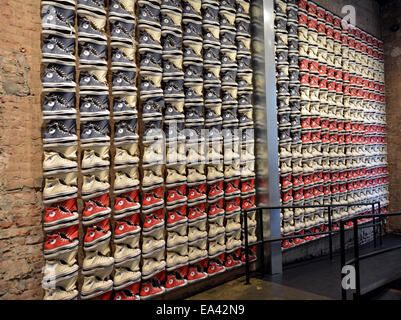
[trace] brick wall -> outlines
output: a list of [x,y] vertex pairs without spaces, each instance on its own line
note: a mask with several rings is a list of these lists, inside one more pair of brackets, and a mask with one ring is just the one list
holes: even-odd
[[40,192],[42,171],[41,166],[42,155],[41,146],[40,65],[41,54],[40,41],[41,32],[40,7],[40,0],[2,0],[0,10],[0,29],[2,33],[0,40],[0,299],[42,299],[43,293],[40,285],[43,262],[42,248],[43,238],[41,223],[41,196]]
[[[385,53],[385,67],[386,85],[387,107],[388,139],[388,157],[390,177],[390,208],[391,212],[401,212],[401,30],[394,32],[390,30],[391,26],[399,23],[401,27],[401,0],[391,0],[382,9],[383,22],[382,27],[382,32],[385,45],[384,49]],[[390,231],[401,231],[401,217],[390,219],[389,225]]]

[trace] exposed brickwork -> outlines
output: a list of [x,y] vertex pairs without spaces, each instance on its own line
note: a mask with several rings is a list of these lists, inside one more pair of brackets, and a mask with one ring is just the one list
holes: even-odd
[[41,53],[40,42],[41,29],[40,10],[40,0],[25,1],[21,0],[3,0],[1,4],[0,17],[0,27],[3,31],[0,40],[0,198],[0,299],[42,299],[43,293],[40,285],[43,262],[42,246],[43,238],[41,223],[41,196],[40,192],[42,171],[41,166],[42,152],[41,147],[40,66]]
[[[388,157],[390,177],[390,210],[393,212],[401,212],[401,118],[401,30],[394,32],[389,29],[396,24],[401,24],[401,0],[388,1],[388,2],[382,9],[383,17],[382,32],[385,45],[385,65],[386,85],[387,107],[388,139]],[[401,217],[390,219],[389,226],[390,230],[395,231],[401,231]]]

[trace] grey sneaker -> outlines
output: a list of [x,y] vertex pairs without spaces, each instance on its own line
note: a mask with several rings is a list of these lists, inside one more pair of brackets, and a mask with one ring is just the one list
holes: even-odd
[[110,141],[110,137],[108,136],[109,128],[109,121],[107,120],[101,120],[99,121],[93,121],[85,122],[82,124],[81,133],[81,142],[85,143],[94,142],[105,142]]
[[93,116],[108,115],[110,114],[109,109],[109,96],[107,95],[89,95],[87,96],[81,96],[80,99],[80,116],[86,117]]
[[43,88],[72,88],[76,87],[75,78],[75,66],[50,63],[52,64],[47,65],[42,78],[42,84]]
[[135,21],[135,18],[134,5],[127,1],[122,0],[111,0],[109,7],[109,17],[117,17],[122,19],[126,19],[128,23],[129,22]]
[[70,61],[68,60],[74,61],[76,60],[75,55],[75,37],[67,35],[62,37],[60,36],[50,34],[44,41],[42,49],[42,62],[56,62],[53,60]]
[[126,70],[122,70],[114,71],[113,74],[112,87],[113,93],[131,92],[137,90],[136,85],[136,69],[130,69]]
[[46,144],[75,141],[77,140],[76,131],[76,126],[75,119],[69,119],[65,120],[54,120],[48,123],[45,130],[43,137],[43,142]]
[[89,16],[82,16],[84,17],[79,16],[78,30],[78,34],[79,38],[88,39],[100,40],[107,41],[107,38],[105,30],[106,18],[100,19]]
[[81,42],[79,45],[79,55],[80,53],[79,61],[80,65],[107,65],[107,43],[101,44],[103,45],[89,42]]
[[70,5],[65,5],[55,2],[51,4],[45,5],[41,8],[42,18],[42,33],[48,33],[54,30],[55,31],[63,32],[73,34],[75,33],[75,12],[74,8]]
[[52,92],[47,94],[44,98],[44,102],[42,107],[42,111],[44,118],[48,118],[53,116],[62,115],[76,115],[75,103],[76,99],[75,98],[75,92]]
[[115,141],[130,140],[137,140],[138,138],[137,129],[137,125],[138,119],[136,118],[131,118],[133,119],[126,120],[122,120],[118,122],[115,123],[115,138],[114,136]]

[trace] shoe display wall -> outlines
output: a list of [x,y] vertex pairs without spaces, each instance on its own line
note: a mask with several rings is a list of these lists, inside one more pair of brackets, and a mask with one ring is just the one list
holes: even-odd
[[[281,205],[307,205],[369,203],[380,200],[385,213],[388,200],[387,182],[386,137],[383,43],[357,27],[344,24],[341,18],[311,1],[303,0],[275,0],[275,12],[278,110]],[[328,216],[322,209],[286,209],[282,217],[282,232],[284,236],[311,233],[309,238],[283,242],[282,248],[287,249],[314,239],[313,233],[327,230]],[[370,212],[369,205],[349,208],[333,208],[334,229],[338,220]]]

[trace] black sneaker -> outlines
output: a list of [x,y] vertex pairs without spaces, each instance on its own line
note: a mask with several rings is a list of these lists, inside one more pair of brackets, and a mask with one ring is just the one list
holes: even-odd
[[156,96],[161,96],[163,95],[163,91],[161,88],[161,76],[147,76],[142,79],[141,82],[140,94],[141,98],[145,99]]
[[141,56],[140,65],[140,71],[141,75],[143,72],[141,71],[146,71],[145,73],[151,74],[155,72],[155,73],[159,73],[163,71],[162,66],[162,55],[154,52],[146,52]]
[[89,42],[81,42],[79,45],[79,55],[80,53],[79,61],[80,65],[107,65],[107,42],[103,45],[93,43]]
[[75,119],[68,119],[66,120],[54,120],[48,123],[45,130],[43,137],[43,141],[45,144],[65,142],[77,141],[76,130],[76,126]]
[[155,30],[151,30],[143,29],[145,30],[140,30],[139,35],[139,51],[140,53],[152,51],[153,52],[161,53],[162,49],[160,37],[161,37],[161,32],[160,30],[160,34],[156,32],[151,32]]
[[109,17],[116,17],[123,18],[127,19],[127,22],[134,21],[135,21],[135,16],[134,5],[132,5],[132,9],[126,5],[131,3],[130,2],[117,0],[111,0],[109,7]]
[[42,107],[42,111],[44,118],[51,117],[57,115],[76,115],[75,103],[76,99],[75,98],[75,92],[51,92],[44,96],[44,102]]
[[56,2],[49,5],[44,5],[41,10],[42,16],[42,24],[43,34],[53,30],[67,33],[74,34],[75,32],[75,12],[74,7],[57,3]]
[[[222,119],[221,115],[221,108],[208,108],[205,112],[205,119],[206,123],[218,122],[222,121]],[[220,112],[218,112],[216,111],[220,111]]]
[[169,80],[169,81],[165,83],[164,94],[165,98],[183,98],[185,97],[184,90],[184,81],[182,80]]
[[151,121],[145,122],[145,128],[143,136],[144,140],[153,140],[163,138],[162,122],[161,120],[153,120]]
[[161,17],[161,26],[162,34],[165,34],[170,33],[178,35],[182,34],[181,25],[181,14],[178,13],[173,11],[167,10],[162,12]]
[[156,117],[161,117],[162,115],[162,111],[164,108],[164,98],[162,97],[157,97],[159,98],[150,99],[143,103],[143,109],[142,114],[143,112],[143,118]]
[[137,140],[138,138],[137,129],[137,125],[138,119],[136,118],[131,118],[128,120],[122,120],[115,123],[115,134],[114,139],[115,141],[130,140]]
[[136,68],[135,59],[135,49],[131,48],[119,47],[113,47],[112,50],[111,62],[112,64],[112,70],[117,67],[123,67]]
[[231,13],[227,11],[220,11],[220,31],[229,31],[236,32],[235,21],[235,13]]
[[87,96],[81,96],[80,99],[80,116],[86,117],[91,116],[109,115],[110,114],[109,109],[109,96],[107,95],[89,95]]
[[221,64],[222,68],[237,68],[236,54],[236,50],[232,50],[234,51],[227,51],[223,52],[222,50],[221,62],[222,60]]
[[112,90],[114,93],[117,92],[137,91],[136,82],[136,69],[127,69],[125,70],[119,70],[113,71]]
[[124,95],[125,96],[118,97],[114,97],[113,108],[113,112],[114,116],[122,115],[129,114],[127,115],[137,114],[137,107],[136,103],[137,97],[136,95],[132,95],[128,96]]
[[109,121],[107,120],[102,120],[98,121],[91,121],[82,123],[81,134],[81,142],[85,143],[94,142],[105,142],[110,141],[110,137],[108,136],[109,128]]
[[179,34],[179,36],[171,34],[167,34],[163,39],[163,56],[173,56],[182,54],[181,48],[182,44],[182,38]]
[[[182,2],[183,14],[183,18],[189,18],[197,20],[201,20],[202,19],[201,14],[201,1],[193,0],[188,0],[190,1],[184,0]],[[192,5],[193,3],[194,5],[194,6]]]
[[220,70],[219,66],[215,67],[210,67],[204,68],[204,81],[205,85],[212,85],[216,84],[217,85],[221,84],[221,82],[219,78],[220,74]]
[[220,2],[220,11],[226,11],[235,13],[236,11],[236,1],[234,0],[224,0]]
[[209,24],[219,26],[219,8],[211,5],[205,4],[207,5],[203,5],[203,18],[202,23],[205,24]]
[[196,45],[197,44],[185,43],[184,44],[183,48],[184,62],[203,62],[203,60],[200,49],[199,53],[198,55],[194,48]]
[[98,19],[93,17],[87,16],[83,17],[79,17],[78,32],[79,39],[80,38],[86,38],[100,40],[107,41],[107,38],[105,30],[106,18],[102,19]]
[[204,58],[204,63],[207,64],[215,65],[216,64],[220,65],[221,64],[220,59],[220,51],[218,47],[209,47],[204,49],[203,60]]
[[203,67],[201,66],[195,65],[194,64],[186,66],[185,71],[184,80],[186,84],[197,83],[202,83],[203,81]]
[[134,36],[135,38],[135,26],[134,22],[126,22],[118,20],[111,20],[110,18],[111,30],[110,37],[111,41],[111,45],[125,44],[134,45],[135,41]]
[[203,25],[203,43],[204,47],[213,47],[220,48],[220,32],[219,28],[213,25]]
[[161,26],[160,21],[160,6],[150,3],[152,2],[147,1],[147,3],[139,3],[138,2],[139,6],[138,27],[144,27],[155,28],[160,29]]
[[42,85],[44,89],[49,88],[59,88],[63,87],[68,88],[72,88],[76,87],[75,78],[75,66],[71,65],[56,64],[52,63],[47,65],[42,78]]
[[225,105],[236,105],[238,104],[238,100],[234,97],[233,96],[231,90],[228,89],[224,90],[223,88],[222,93],[222,104]]
[[106,77],[107,75],[107,69],[103,70],[104,69],[100,70],[95,70],[81,71],[80,74],[79,84],[80,88],[81,91],[92,90],[101,90],[108,91],[108,82]]
[[242,93],[238,95],[238,100],[239,108],[243,109],[244,108],[252,108],[252,94],[250,93]]
[[78,0],[77,3],[77,13],[79,14],[83,14],[100,16],[104,16],[106,15],[105,4],[104,0]]
[[[171,102],[167,102],[166,105],[166,107],[164,109],[164,115],[165,119],[169,120],[170,119],[184,119],[185,117],[184,113],[183,112],[184,100],[180,101],[181,100],[177,100],[175,103]],[[179,110],[178,107],[178,106],[180,106]]]
[[200,106],[194,106],[185,109],[185,121],[186,123],[203,122],[203,106],[199,105]]
[[238,66],[238,73],[241,74],[252,73],[252,69],[251,58],[249,57],[243,56],[239,58],[238,58],[237,62]]
[[234,123],[238,123],[237,115],[237,111],[236,108],[231,108],[227,109],[224,109],[223,112],[223,123],[225,124]]
[[222,86],[231,87],[237,87],[238,85],[236,80],[237,74],[237,70],[233,68],[229,68],[231,69],[226,69],[222,70],[221,75],[221,80]]
[[235,37],[235,33],[231,31],[222,31],[220,35],[221,45],[221,49],[228,50],[235,50],[237,49]]
[[42,48],[42,62],[54,62],[53,59],[60,60],[67,60],[76,61],[75,54],[75,38],[73,35],[72,37],[67,35],[62,37],[55,35],[50,35],[44,40],[44,44]]
[[179,57],[175,58],[167,58],[163,60],[163,79],[166,80],[170,80],[178,77],[182,77],[184,76],[184,72],[182,70],[182,57]]
[[222,101],[220,97],[221,89],[221,87],[219,86],[215,86],[213,87],[209,87],[205,88],[204,96],[205,102],[205,104],[217,104],[222,103]]
[[203,102],[203,86],[201,85],[199,86],[185,86],[184,90],[185,92],[185,103],[194,103]]
[[183,141],[186,139],[185,134],[185,121],[169,120],[164,122],[164,133],[167,142],[178,141]]
[[179,13],[182,13],[181,0],[161,0],[161,10],[172,10]]
[[183,39],[185,40],[189,40],[198,41],[202,42],[202,24],[198,23],[194,21],[187,21],[183,23]]

